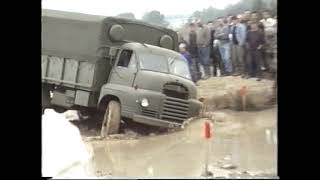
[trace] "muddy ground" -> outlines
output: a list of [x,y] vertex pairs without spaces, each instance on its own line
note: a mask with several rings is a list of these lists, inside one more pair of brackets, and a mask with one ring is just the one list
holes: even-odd
[[[99,125],[94,124],[90,121],[73,121],[80,129],[83,139],[87,146],[92,150],[93,156],[90,165],[93,174],[97,177],[144,177],[148,178],[157,177],[176,177],[199,178],[203,172],[206,159],[206,150],[208,150],[208,169],[216,178],[221,177],[245,178],[264,177],[269,178],[277,176],[277,105],[270,105],[262,109],[247,111],[240,111],[222,108],[214,108],[209,110],[213,118],[196,118],[190,121],[183,129],[169,130],[137,124],[132,122],[126,122],[121,125],[121,133],[104,139],[99,139]],[[213,92],[214,83],[221,84],[222,80],[210,79],[199,83],[199,87],[200,96],[210,97]],[[213,137],[206,141],[202,135],[203,124],[205,120],[211,121],[213,125]],[[272,87],[273,82],[270,80],[265,80],[259,83],[266,88]],[[224,88],[219,87],[220,92]],[[242,79],[240,85],[244,83]]]

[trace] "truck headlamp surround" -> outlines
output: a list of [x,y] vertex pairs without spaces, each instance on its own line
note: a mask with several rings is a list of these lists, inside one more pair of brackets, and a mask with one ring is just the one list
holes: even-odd
[[142,107],[146,107],[149,106],[149,102],[147,98],[143,98],[141,101],[141,105]]

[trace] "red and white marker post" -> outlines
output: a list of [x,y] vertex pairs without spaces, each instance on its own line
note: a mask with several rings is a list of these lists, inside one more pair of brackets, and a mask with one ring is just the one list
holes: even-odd
[[211,137],[212,139],[212,134],[213,134],[211,130],[211,126],[212,124],[209,120],[205,120],[203,127],[203,136],[205,140],[206,145],[205,160],[205,165],[204,169],[203,176],[207,177],[213,174],[208,171],[208,163],[210,148],[210,144],[211,144],[209,140],[210,140]]

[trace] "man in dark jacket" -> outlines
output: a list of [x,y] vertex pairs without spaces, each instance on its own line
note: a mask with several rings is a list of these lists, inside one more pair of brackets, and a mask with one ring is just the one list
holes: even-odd
[[217,27],[217,22],[215,25],[213,21],[209,21],[208,24],[210,28],[211,32],[210,30],[210,57],[212,61],[213,69],[213,76],[217,76],[218,74],[218,68],[220,71],[221,74],[223,70],[221,60],[220,54],[219,51],[218,46],[215,45],[214,42],[216,39],[214,35]]
[[195,72],[195,77],[197,80],[201,79],[201,74],[199,65],[200,63],[198,55],[197,38],[196,28],[196,24],[192,23],[190,23],[189,26],[189,39],[188,50],[190,53],[192,58],[193,64],[194,65],[192,65]]
[[247,34],[246,38],[247,52],[248,50],[247,59],[248,57],[247,63],[248,61],[249,75],[251,77],[258,77],[258,79],[256,80],[260,81],[261,73],[261,68],[260,70],[261,64],[261,50],[265,42],[263,33],[260,32],[258,27],[258,23],[256,22],[252,22],[250,26],[250,29]]

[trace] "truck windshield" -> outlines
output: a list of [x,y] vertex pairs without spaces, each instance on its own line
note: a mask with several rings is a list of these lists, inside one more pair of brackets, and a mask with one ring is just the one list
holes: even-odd
[[173,74],[179,76],[189,79],[191,79],[191,76],[189,70],[188,65],[186,61],[183,57],[167,57],[162,55],[152,54],[141,54],[139,55],[140,61],[140,68],[143,70],[148,70],[160,72]]
[[169,73],[168,69],[168,65],[167,60],[165,56],[156,55],[152,54],[141,54],[140,57],[140,68],[144,70],[148,70],[160,72],[167,73]]

